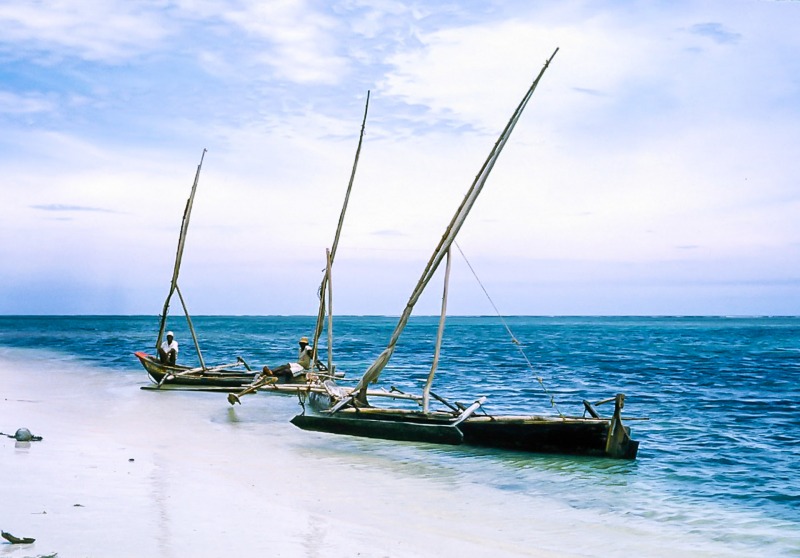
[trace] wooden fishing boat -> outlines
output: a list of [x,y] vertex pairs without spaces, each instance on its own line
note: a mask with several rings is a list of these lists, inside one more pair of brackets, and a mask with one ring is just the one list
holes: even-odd
[[181,365],[170,365],[161,363],[159,359],[141,351],[134,353],[146,371],[155,388],[163,386],[176,386],[196,388],[207,387],[223,387],[228,388],[232,391],[237,390],[252,383],[258,375],[253,372],[233,369],[237,366],[243,366],[243,361],[209,368],[193,368]]
[[[483,408],[486,397],[479,398],[469,406],[453,404],[431,392],[431,386],[438,363],[445,321],[450,267],[450,248],[489,175],[498,157],[544,73],[558,50],[557,48],[531,85],[500,136],[457,210],[429,261],[400,318],[387,347],[377,358],[352,389],[342,389],[329,381],[323,383],[326,389],[310,392],[302,403],[304,411],[291,420],[301,429],[365,437],[459,445],[463,444],[532,452],[574,454],[629,459],[636,458],[639,443],[631,439],[629,428],[623,424],[621,415],[625,398],[624,393],[606,401],[616,401],[613,417],[602,418],[591,403],[583,402],[590,417],[549,416],[521,416],[488,414]],[[431,371],[421,395],[410,397],[418,402],[421,409],[375,407],[369,400],[374,393],[367,391],[367,386],[376,382],[393,354],[396,345],[417,301],[445,257],[447,262],[441,315]],[[431,398],[444,406],[443,410],[431,409]],[[399,393],[385,392],[386,397],[400,397]],[[408,394],[402,394],[403,399],[409,399]]]
[[[150,356],[143,352],[134,353],[147,372],[149,378],[160,388],[164,385],[194,387],[239,387],[253,381],[256,376],[241,356],[232,363],[208,367],[205,362],[194,327],[183,296],[178,286],[178,278],[195,196],[206,149],[203,149],[190,194],[184,210],[170,288],[160,316],[159,330],[155,346],[157,353],[165,333],[170,304],[173,294],[177,293],[183,309],[200,364],[197,368],[180,365],[162,363],[159,358]],[[246,370],[238,369],[243,366]]]
[[[335,413],[303,414],[295,416],[291,422],[301,429],[382,439],[484,447],[539,453],[567,454],[634,459],[638,450],[638,441],[630,440],[630,428],[622,424],[618,411],[610,418],[522,415],[477,415],[473,414],[484,402],[479,400],[478,405],[458,411],[432,411],[428,412],[370,407],[346,407]],[[625,396],[619,394],[620,402]]]

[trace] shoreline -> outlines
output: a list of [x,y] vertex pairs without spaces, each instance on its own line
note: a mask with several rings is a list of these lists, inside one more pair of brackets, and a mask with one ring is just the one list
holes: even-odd
[[452,486],[411,475],[388,478],[384,469],[370,467],[369,456],[357,456],[352,467],[343,467],[335,446],[319,449],[295,444],[295,436],[308,437],[287,421],[298,408],[293,397],[250,396],[243,406],[231,407],[223,395],[185,392],[153,393],[139,389],[145,375],[113,377],[100,371],[78,375],[80,364],[12,359],[0,352],[0,377],[5,388],[0,411],[0,431],[11,433],[23,425],[44,440],[23,444],[4,436],[1,440],[4,502],[0,528],[17,536],[37,539],[32,545],[0,545],[0,554],[13,551],[15,556],[165,556],[263,555],[312,558],[328,556],[411,557],[438,554],[439,550],[458,555],[555,556],[544,548],[524,548],[511,537],[494,538],[491,532],[465,532],[461,515],[473,513],[453,500]]
[[263,394],[246,397],[242,406],[230,407],[224,394],[193,392],[153,392],[139,389],[148,383],[143,370],[98,368],[65,355],[36,350],[0,348],[0,431],[11,433],[23,426],[44,439],[19,448],[14,438],[0,437],[0,488],[3,494],[0,529],[19,537],[35,537],[33,545],[0,544],[0,554],[21,558],[57,554],[60,558],[95,556],[236,556],[410,558],[441,556],[563,557],[610,556],[689,556],[714,558],[742,554],[720,544],[644,518],[575,507],[548,497],[542,486],[509,484],[507,488],[484,484],[475,472],[488,463],[492,471],[514,473],[508,467],[540,467],[543,463],[534,459],[498,463],[491,455],[479,457],[444,448],[343,437],[301,431],[288,422],[300,410],[295,397]]

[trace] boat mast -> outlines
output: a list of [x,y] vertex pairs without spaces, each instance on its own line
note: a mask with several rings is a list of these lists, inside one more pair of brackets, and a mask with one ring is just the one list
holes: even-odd
[[423,413],[429,413],[430,392],[433,380],[438,364],[445,325],[451,265],[451,255],[449,249],[447,254],[441,312],[435,348],[433,361],[423,392],[422,405],[423,403]]
[[[342,208],[340,214],[335,234],[333,243],[326,258],[327,263],[326,265],[327,269],[320,286],[319,291],[319,297],[320,301],[313,339],[313,345],[312,364],[316,363],[318,351],[317,346],[325,323],[326,307],[325,301],[326,291],[330,278],[330,271],[335,257],[352,188],[360,155],[363,139],[369,103],[370,91],[368,91],[359,139],[352,169]],[[330,362],[332,356],[331,337],[329,332],[328,358]],[[329,328],[332,320],[329,316]],[[329,371],[331,363],[328,363]],[[329,307],[329,314],[332,310]]]
[[[157,350],[161,345],[168,315],[170,301],[173,294],[178,288],[177,284],[181,262],[190,220],[193,203],[205,154],[208,150],[204,148],[197,169],[190,195],[187,201],[183,215],[173,272],[170,289],[165,301],[161,315],[161,319],[156,344]],[[179,291],[179,295],[189,324],[189,328],[202,365],[205,370],[205,367],[199,349],[199,344],[187,310]]]
[[332,353],[333,331],[333,297],[332,274],[332,263],[330,250],[326,250],[326,272],[328,287],[328,310],[327,345],[327,366],[329,373],[333,373]]
[[512,115],[470,187],[433,253],[406,305],[387,347],[366,371],[352,392],[352,396],[339,401],[330,411],[335,412],[343,407],[354,397],[365,398],[367,384],[376,382],[391,357],[397,342],[409,319],[415,304],[445,256],[474,204],[523,111],[534,92],[541,78],[559,49],[557,47],[535,79]]

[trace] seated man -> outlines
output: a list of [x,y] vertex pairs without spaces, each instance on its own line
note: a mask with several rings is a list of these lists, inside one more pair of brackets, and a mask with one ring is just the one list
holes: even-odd
[[174,340],[174,335],[172,331],[168,331],[166,334],[166,340],[158,349],[159,359],[162,364],[175,365],[176,363],[178,351],[178,342]]
[[299,352],[297,362],[287,363],[271,369],[265,365],[262,371],[262,376],[268,377],[273,376],[278,377],[280,383],[288,383],[311,370],[313,349],[310,345],[307,337],[302,337],[299,341]]

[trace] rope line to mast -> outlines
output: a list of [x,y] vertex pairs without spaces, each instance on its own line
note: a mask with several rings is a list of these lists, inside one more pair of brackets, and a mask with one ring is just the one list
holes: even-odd
[[549,397],[551,406],[555,409],[559,416],[563,416],[555,401],[554,397],[549,391],[545,385],[542,377],[538,375],[536,370],[524,351],[520,342],[514,334],[506,321],[503,317],[480,279],[458,243],[454,241],[456,247],[495,311],[498,317],[510,336],[512,342],[517,348],[527,364],[529,368],[545,393]]

